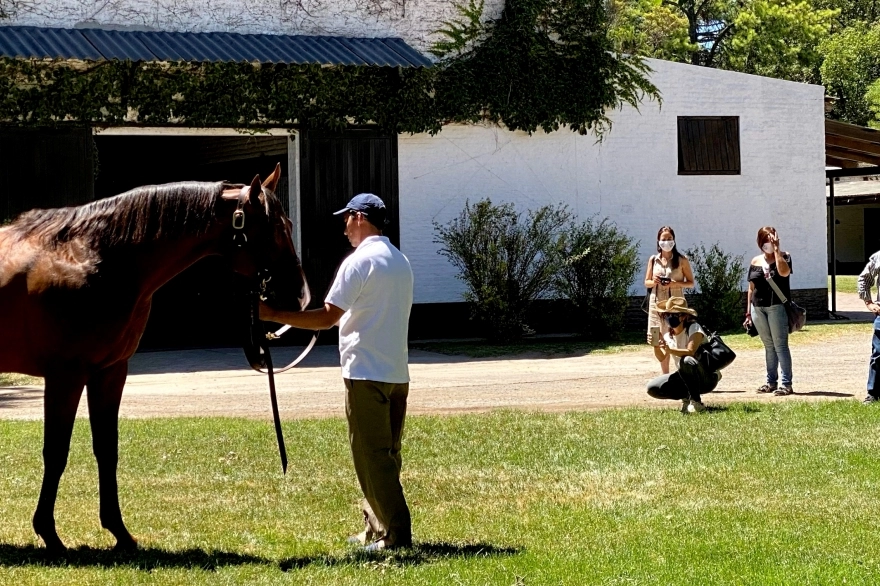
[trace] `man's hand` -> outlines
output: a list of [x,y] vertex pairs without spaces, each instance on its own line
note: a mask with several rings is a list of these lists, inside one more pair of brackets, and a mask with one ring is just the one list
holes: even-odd
[[880,316],[880,307],[877,303],[871,302],[866,304],[867,309],[874,314],[878,316]]

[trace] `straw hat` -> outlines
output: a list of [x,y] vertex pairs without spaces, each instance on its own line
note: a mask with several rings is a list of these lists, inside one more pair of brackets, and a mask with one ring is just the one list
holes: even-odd
[[656,306],[659,313],[686,313],[693,316],[697,315],[696,311],[688,307],[686,299],[682,297],[673,296],[666,300],[657,302]]

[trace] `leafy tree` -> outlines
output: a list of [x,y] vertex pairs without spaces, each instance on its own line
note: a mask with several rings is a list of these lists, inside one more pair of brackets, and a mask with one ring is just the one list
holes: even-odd
[[699,315],[698,321],[710,331],[726,331],[739,328],[744,313],[743,282],[745,267],[743,256],[725,253],[716,242],[707,249],[703,244],[684,251],[693,268],[698,293],[693,299],[693,304]]
[[699,50],[699,46],[689,39],[687,18],[679,11],[660,0],[609,0],[609,37],[617,50],[626,53],[667,60],[682,62],[690,62],[692,54]]
[[806,0],[611,0],[611,30],[609,35],[619,50],[633,52],[637,54],[799,81],[817,81],[821,56],[816,48],[830,33],[832,19],[838,12],[834,9],[816,9]]
[[822,59],[817,47],[829,36],[834,10],[816,10],[806,1],[770,0],[752,0],[737,12],[732,24],[733,32],[726,46],[719,56],[719,65],[725,69],[796,81],[815,82],[819,80],[819,65]]
[[467,287],[464,298],[471,305],[472,317],[480,323],[487,337],[494,341],[512,341],[520,338],[526,329],[525,315],[532,302],[548,293],[551,289],[561,250],[561,230],[572,216],[565,206],[546,205],[525,215],[516,211],[512,203],[495,205],[488,198],[471,205],[468,201],[457,218],[444,225],[435,224],[435,242],[441,245],[439,253],[447,258],[459,272],[457,276]]
[[[473,121],[482,120],[531,133],[540,128],[549,133],[564,127],[583,134],[593,131],[599,136],[612,125],[606,111],[627,104],[637,107],[645,95],[660,98],[657,89],[647,80],[647,69],[639,56],[615,54],[607,33],[607,18],[604,2],[591,0],[507,0],[499,19],[484,20],[482,0],[470,0],[469,4],[459,6],[459,19],[445,24],[439,31],[445,38],[433,46],[432,52],[440,58],[434,91],[435,103],[446,120]],[[462,120],[462,109],[471,117]]]
[[870,26],[861,23],[845,29],[829,37],[819,48],[824,60],[820,68],[822,79],[828,93],[838,98],[832,113],[833,117],[855,124],[864,125],[875,119],[874,113],[880,105],[878,90],[872,86],[880,76],[880,23]]
[[834,18],[834,32],[860,23],[870,25],[880,20],[880,2],[877,0],[813,0],[814,7],[818,9],[829,9],[836,10],[837,13]]
[[638,243],[606,218],[601,220],[590,219],[581,223],[572,225],[563,232],[562,259],[555,278],[554,288],[559,297],[570,299],[576,309],[574,325],[581,334],[591,338],[602,338],[617,337],[622,329],[629,302],[629,290],[639,266]]

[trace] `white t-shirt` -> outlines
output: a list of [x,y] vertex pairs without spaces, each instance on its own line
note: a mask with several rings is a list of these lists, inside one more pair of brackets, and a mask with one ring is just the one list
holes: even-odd
[[325,301],[345,311],[339,322],[339,349],[343,378],[391,383],[408,383],[408,324],[413,298],[413,276],[409,260],[385,236],[371,236],[364,239],[351,255],[342,262]]
[[[701,333],[704,337],[704,341],[706,336],[705,332],[699,324],[695,322],[691,322],[686,328],[683,328],[681,332],[677,334],[673,334],[671,330],[665,334],[666,342],[669,347],[677,349],[687,349],[688,341],[695,333]],[[681,357],[674,355],[672,357],[677,368],[680,363]]]

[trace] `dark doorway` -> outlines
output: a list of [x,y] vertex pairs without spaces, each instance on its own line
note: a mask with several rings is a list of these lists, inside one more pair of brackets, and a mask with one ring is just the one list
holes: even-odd
[[865,257],[864,262],[866,263],[871,255],[880,250],[880,208],[864,208],[864,229],[865,251]]
[[94,170],[92,132],[90,128],[33,129],[5,127],[0,129],[0,224],[13,219],[22,212],[35,208],[51,208],[79,205],[94,200]]
[[339,133],[309,130],[303,132],[300,148],[301,166],[301,181],[300,204],[302,223],[303,264],[312,292],[312,306],[321,306],[326,292],[341,261],[352,249],[343,232],[343,221],[332,213],[344,207],[355,194],[366,192],[375,194],[382,198],[388,209],[390,223],[384,232],[399,248],[397,140],[396,135],[365,129],[352,129]]
[[[282,177],[277,193],[284,203],[288,201],[287,156],[289,140],[288,136],[173,136],[97,135],[95,140],[100,165],[94,191],[98,198],[109,197],[139,186],[189,180],[198,181],[229,181],[235,183],[249,183],[257,173],[264,177],[274,170],[276,163],[281,163]],[[141,342],[140,349],[234,346],[241,344],[242,337],[235,320],[237,313],[244,310],[247,284],[234,273],[223,257],[208,257],[197,263],[170,281],[156,293],[148,325]]]

